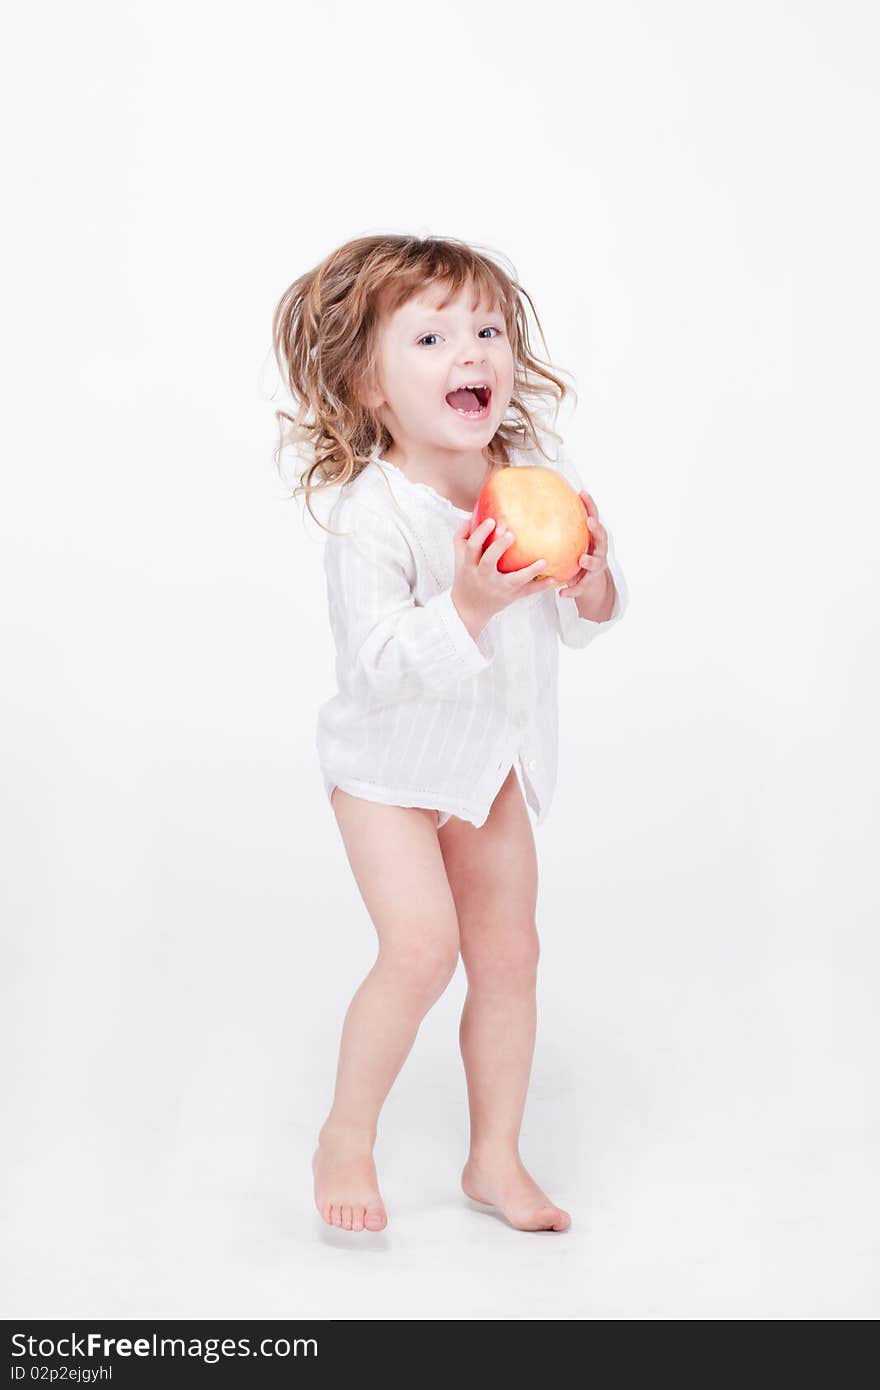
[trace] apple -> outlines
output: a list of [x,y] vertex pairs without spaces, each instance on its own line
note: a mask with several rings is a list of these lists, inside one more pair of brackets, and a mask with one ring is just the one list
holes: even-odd
[[[572,580],[580,569],[580,556],[589,551],[591,538],[585,505],[579,494],[562,475],[549,467],[508,465],[499,469],[483,486],[474,509],[472,531],[489,516],[512,532],[515,539],[500,555],[497,565],[498,571],[507,573],[520,569],[543,557],[548,563],[535,580],[550,578],[561,583]],[[483,551],[497,537],[494,529],[485,540]]]

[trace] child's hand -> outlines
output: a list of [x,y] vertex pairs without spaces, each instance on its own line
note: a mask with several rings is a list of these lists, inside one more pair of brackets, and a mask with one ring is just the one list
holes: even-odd
[[[484,625],[496,613],[526,594],[540,592],[556,583],[552,578],[540,581],[535,579],[547,563],[544,557],[508,574],[497,569],[498,558],[516,538],[502,526],[498,529],[493,518],[487,518],[472,532],[473,514],[459,526],[454,538],[455,554],[455,578],[453,586],[453,598],[457,609],[477,619]],[[481,547],[494,529],[497,535],[481,555]]]
[[581,567],[575,576],[558,590],[560,596],[573,598],[588,594],[596,588],[595,581],[602,577],[607,568],[607,532],[599,520],[597,508],[589,493],[582,490],[579,494],[587,512],[587,521],[591,534],[588,549],[580,558]]

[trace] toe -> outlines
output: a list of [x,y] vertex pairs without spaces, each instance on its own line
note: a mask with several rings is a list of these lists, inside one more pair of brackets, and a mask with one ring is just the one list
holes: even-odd
[[380,1206],[372,1205],[367,1208],[365,1216],[365,1227],[370,1230],[376,1231],[384,1228],[387,1222],[387,1218],[384,1211]]
[[342,1220],[341,1222],[343,1229],[351,1230],[352,1226],[352,1209],[350,1205],[346,1204],[342,1206]]
[[364,1208],[361,1206],[355,1206],[352,1210],[352,1231],[359,1231],[363,1230],[364,1224]]

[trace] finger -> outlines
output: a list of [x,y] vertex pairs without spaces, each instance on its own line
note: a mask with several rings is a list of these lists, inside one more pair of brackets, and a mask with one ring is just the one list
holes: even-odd
[[598,510],[592,497],[587,491],[581,491],[579,494],[583,501],[586,509],[590,517],[594,518],[598,518]]
[[563,585],[557,592],[563,597],[570,596],[569,591],[577,587],[585,576],[586,572],[583,568],[578,570],[577,574]]
[[454,534],[455,539],[462,539],[466,541],[473,534],[472,530],[474,521],[474,512],[472,512],[469,517],[462,521]]
[[497,563],[503,551],[509,547],[515,540],[515,536],[504,529],[503,524],[498,522],[498,533],[495,539],[489,541],[477,560],[477,564],[492,569],[497,568]]
[[515,535],[499,522],[496,536],[487,548],[487,554],[491,551],[496,558],[504,550],[514,543],[515,539]]
[[607,554],[608,548],[608,538],[603,528],[602,532],[592,536],[585,549],[584,553],[594,557],[598,556],[603,557]]
[[472,550],[476,550],[485,540],[490,533],[495,524],[494,519],[488,516],[470,535],[468,543]]
[[579,564],[585,568],[589,568],[589,562],[600,560],[604,560],[605,551],[598,548],[594,549],[588,549],[579,556]]
[[583,579],[596,579],[604,572],[606,567],[603,565],[595,566],[589,565],[580,572]]
[[546,568],[547,564],[546,558],[541,558],[526,566],[522,567],[510,572],[512,577],[516,579],[517,583],[521,582],[529,584]]

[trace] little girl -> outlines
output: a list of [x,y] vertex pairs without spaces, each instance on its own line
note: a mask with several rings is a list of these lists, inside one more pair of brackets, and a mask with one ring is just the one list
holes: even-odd
[[[537,864],[528,804],[542,824],[557,780],[557,643],[582,648],[621,618],[629,598],[609,535],[574,466],[542,453],[532,402],[547,395],[561,404],[567,388],[531,351],[522,288],[495,258],[454,239],[373,235],[347,242],[287,289],[272,319],[275,357],[298,406],[281,438],[308,447],[302,490],[312,517],[311,493],[338,485],[323,555],[339,692],[319,710],[316,735],[321,772],[351,868],[378,937],[377,959],[351,1000],[344,1022],[333,1101],[312,1160],[315,1201],[325,1222],[352,1231],[383,1229],[387,1220],[373,1159],[380,1110],[425,1017],[463,959],[468,985],[459,1033],[469,1100],[470,1149],[460,1182],[470,1199],[494,1205],[516,1229],[564,1231],[571,1219],[539,1186],[521,1161],[519,1139],[536,1034]],[[477,499],[487,479],[504,466],[557,466],[582,498],[592,541],[567,583],[543,577],[545,557],[507,574],[496,563],[514,539],[499,516],[471,525]]]

